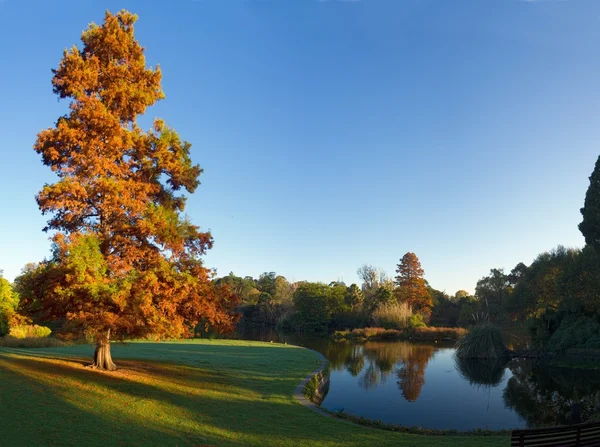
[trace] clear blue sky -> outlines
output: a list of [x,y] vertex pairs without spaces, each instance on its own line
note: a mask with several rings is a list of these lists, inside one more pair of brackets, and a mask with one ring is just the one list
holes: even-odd
[[148,111],[148,119],[160,115],[193,145],[192,156],[205,170],[201,186],[188,202],[188,213],[194,222],[213,232],[216,245],[205,260],[221,274],[257,275],[273,270],[292,279],[357,281],[356,268],[367,262],[393,273],[399,258],[408,250],[418,254],[431,285],[451,293],[463,288],[473,291],[476,281],[495,267],[511,268],[520,261],[529,264],[537,254],[558,245],[583,246],[577,226],[589,177],[600,148],[600,2],[593,0],[540,1],[498,0],[447,1],[443,0],[338,1],[298,0],[216,0],[156,2],[0,0],[0,52],[1,58],[0,157],[0,268],[11,281],[26,262],[42,260],[49,252],[48,235],[41,232],[46,220],[39,212],[33,196],[52,176],[32,148],[38,131],[53,124],[67,106],[52,94],[50,69],[57,66],[64,48],[80,43],[79,35],[90,21],[101,22],[106,9],[114,11],[125,8],[140,15],[135,34],[147,51],[147,63],[162,65],[166,98]]

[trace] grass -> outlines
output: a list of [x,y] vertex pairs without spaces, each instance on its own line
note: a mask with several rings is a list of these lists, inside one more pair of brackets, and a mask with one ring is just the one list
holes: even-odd
[[403,302],[404,303],[393,302],[380,307],[373,312],[373,318],[377,326],[387,329],[397,329],[399,330],[408,328],[409,324],[409,318],[413,315],[411,307],[407,303]]
[[507,437],[457,436],[442,438],[369,429],[315,413],[298,403],[292,395],[297,384],[321,363],[313,352],[297,347],[255,342],[221,340],[217,341],[199,340],[189,342],[137,343],[113,346],[113,357],[121,369],[113,373],[100,372],[85,367],[94,352],[90,345],[38,349],[0,348],[0,429],[2,445],[37,446],[263,446],[441,446],[504,446],[509,442]]
[[424,341],[437,341],[447,339],[451,339],[455,340],[461,338],[467,333],[467,329],[459,328],[433,327],[421,327],[410,329],[400,330],[388,329],[376,327],[369,327],[367,328],[355,329],[351,331],[336,331],[332,337],[335,340],[375,341],[382,340],[401,340]]
[[500,328],[490,323],[484,322],[473,326],[469,332],[456,343],[456,356],[460,358],[483,359],[492,359],[492,360],[505,358],[509,355],[509,351],[504,342],[502,332]]
[[376,421],[359,416],[355,416],[344,412],[331,412],[327,412],[338,418],[369,427],[398,432],[433,436],[444,437],[469,434],[468,435],[480,437],[480,445],[487,445],[482,437],[489,436],[497,436],[502,433],[510,437],[511,430],[497,430],[477,429],[467,432],[459,432],[458,430],[446,429],[430,429],[415,427],[402,426],[391,424],[387,424],[379,420]]

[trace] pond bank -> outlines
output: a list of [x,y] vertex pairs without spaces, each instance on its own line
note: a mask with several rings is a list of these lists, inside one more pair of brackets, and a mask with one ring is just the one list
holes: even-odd
[[331,338],[335,341],[417,341],[429,342],[448,341],[455,341],[466,334],[468,330],[461,328],[431,327],[423,327],[399,330],[374,327],[355,329],[351,331],[337,331],[332,334]]

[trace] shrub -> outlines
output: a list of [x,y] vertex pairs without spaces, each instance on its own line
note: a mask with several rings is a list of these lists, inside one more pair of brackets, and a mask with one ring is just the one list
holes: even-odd
[[502,331],[495,325],[488,323],[482,323],[476,325],[456,343],[456,355],[460,358],[483,359],[498,359],[507,357],[510,352],[504,343]]
[[375,338],[387,335],[400,334],[401,332],[394,330],[386,330],[385,328],[375,327],[369,327],[357,330],[351,332],[353,333],[358,333],[362,335],[366,338]]
[[408,327],[412,329],[426,327],[426,325],[421,314],[414,314],[409,317],[408,322]]
[[375,327],[366,327],[368,328],[356,329],[349,331],[337,331],[331,336],[335,340],[349,340],[364,341],[368,340],[372,341],[377,340],[402,340],[429,341],[435,341],[447,339],[458,339],[466,334],[468,330],[461,328],[420,327],[412,330],[407,329],[401,330],[387,329]]
[[47,327],[35,325],[20,325],[14,327],[10,329],[10,336],[17,338],[42,338],[47,337],[51,334],[51,330]]
[[0,310],[0,337],[2,337],[6,335],[10,332],[9,319],[7,313],[2,311],[1,307]]
[[375,327],[366,327],[368,328],[355,329],[351,331],[337,331],[331,336],[335,340],[357,340],[361,341],[368,340],[395,339],[402,338],[406,338],[405,332],[391,329],[387,329]]
[[62,347],[68,344],[52,337],[34,337],[18,338],[8,335],[7,336],[0,338],[0,347],[23,348],[39,348]]
[[298,312],[292,311],[283,316],[278,322],[275,329],[278,331],[289,332],[293,332],[298,330],[302,323],[301,318]]
[[329,389],[330,379],[330,367],[328,362],[324,369],[311,377],[309,381],[305,385],[303,391],[304,396],[311,402],[317,405],[320,405],[326,396]]
[[342,311],[334,314],[332,324],[333,328],[338,329],[359,328],[367,326],[369,320],[369,316],[367,312],[360,310],[352,310],[348,311]]
[[432,327],[420,327],[413,330],[413,338],[416,340],[429,341],[444,340],[448,339],[457,340],[466,335],[468,331],[463,328]]
[[373,313],[373,320],[376,326],[386,329],[404,329],[409,327],[409,321],[413,315],[411,307],[406,303],[393,302],[381,305]]
[[571,348],[596,348],[598,345],[598,336],[600,332],[600,325],[596,319],[591,317],[570,315],[562,319],[559,327],[548,340],[547,348],[552,352],[564,352]]

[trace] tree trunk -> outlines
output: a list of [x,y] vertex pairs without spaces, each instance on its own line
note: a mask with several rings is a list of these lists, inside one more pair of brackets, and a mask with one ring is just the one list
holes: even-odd
[[116,365],[112,361],[110,350],[110,329],[104,337],[98,337],[95,350],[93,362],[91,366],[94,368],[102,370],[113,371],[117,369]]

